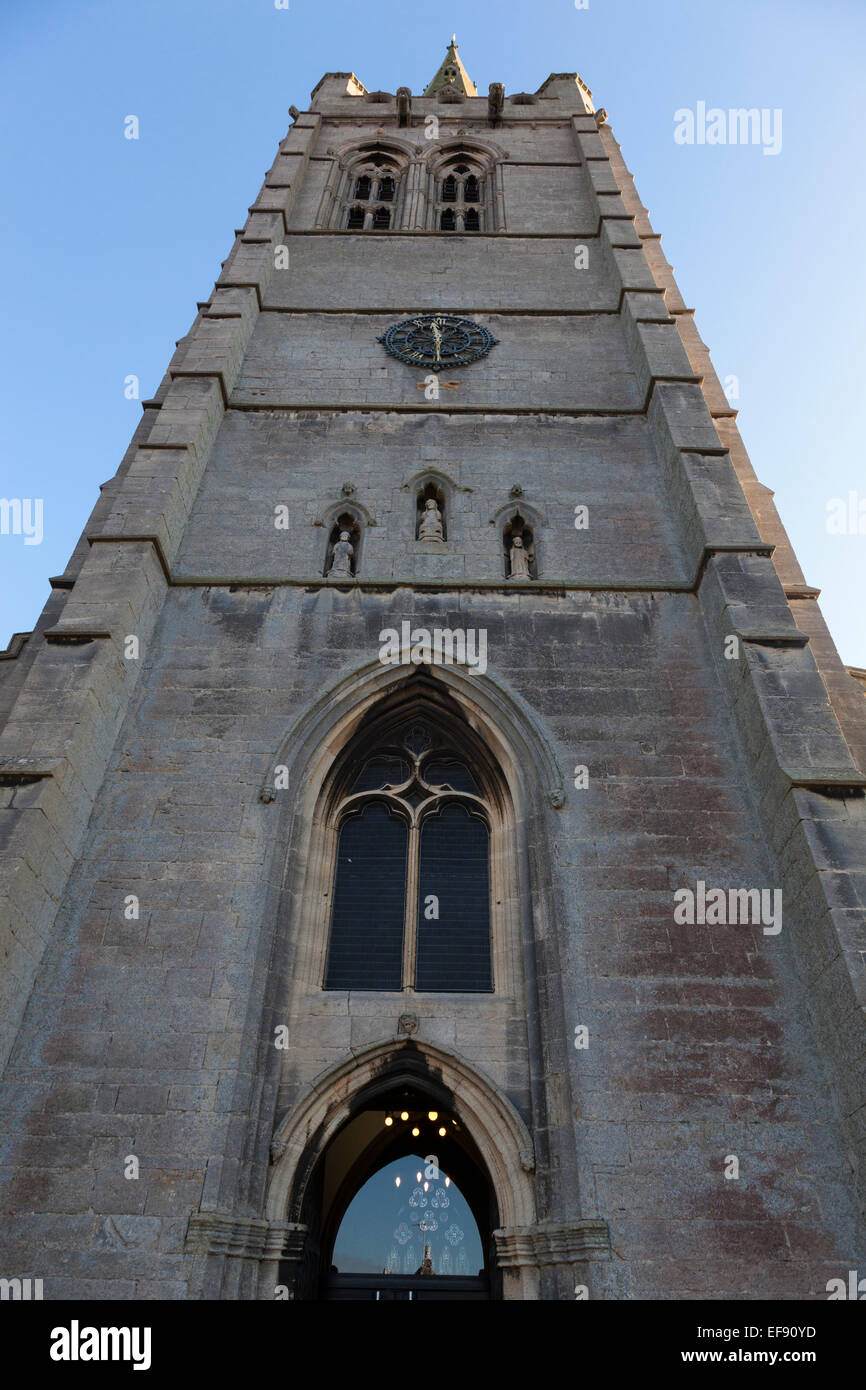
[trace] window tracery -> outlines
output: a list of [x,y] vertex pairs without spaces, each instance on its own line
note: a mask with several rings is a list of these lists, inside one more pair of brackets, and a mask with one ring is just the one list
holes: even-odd
[[402,171],[397,159],[381,150],[364,151],[345,177],[348,189],[343,206],[342,224],[346,230],[362,231],[373,230],[389,230],[392,226],[392,211],[398,196]]
[[490,800],[484,789],[485,778],[447,734],[419,721],[396,731],[357,765],[337,808],[338,840],[324,989],[488,992],[492,990],[490,896]]
[[437,227],[442,231],[480,231],[483,225],[486,200],[486,181],[481,163],[464,151],[458,151],[447,159],[438,174],[436,192]]

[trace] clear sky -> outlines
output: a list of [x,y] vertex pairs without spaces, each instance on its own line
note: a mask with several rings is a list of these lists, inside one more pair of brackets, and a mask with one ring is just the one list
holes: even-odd
[[[43,540],[28,546],[23,535],[0,534],[0,648],[14,631],[31,629],[48,594],[48,576],[62,572],[103,482],[114,474],[141,410],[123,395],[126,377],[138,375],[143,399],[155,391],[175,346],[209,292],[288,125],[288,104],[306,108],[310,91],[326,70],[353,70],[369,88],[423,90],[456,29],[462,59],[480,91],[501,80],[508,91],[535,90],[551,71],[578,71],[608,116],[721,378],[737,377],[739,423],[759,478],[771,488],[809,583],[821,588],[823,609],[845,663],[866,668],[866,485],[861,420],[866,362],[863,241],[866,212],[864,82],[866,2],[858,0],[592,0],[580,10],[572,0],[472,0],[437,6],[385,0],[290,0],[286,10],[269,0],[3,0],[0,15],[3,319],[1,344],[0,497],[44,499]],[[766,156],[760,146],[676,143],[674,112],[709,107],[782,110],[781,150]],[[827,530],[833,498],[845,500],[845,531]],[[124,117],[140,120],[140,140],[124,139]]]

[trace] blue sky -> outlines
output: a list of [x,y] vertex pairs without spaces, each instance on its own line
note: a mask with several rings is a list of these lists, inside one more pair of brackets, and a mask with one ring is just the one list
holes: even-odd
[[[288,125],[288,105],[306,106],[311,89],[327,70],[353,70],[368,87],[422,89],[439,65],[452,30],[478,90],[503,80],[507,91],[534,90],[551,71],[578,71],[603,106],[721,377],[738,377],[740,426],[759,478],[771,488],[809,583],[822,588],[822,606],[844,661],[866,668],[866,530],[828,531],[828,505],[853,493],[866,514],[866,471],[858,416],[866,364],[862,244],[866,210],[864,85],[866,10],[863,0],[654,0],[593,0],[579,11],[572,0],[422,6],[387,0],[289,0],[289,10],[276,10],[274,0],[6,1],[0,15],[0,77],[4,333],[0,342],[0,497],[44,498],[44,539],[28,547],[22,535],[0,535],[0,648],[15,630],[30,630],[49,592],[47,576],[62,572],[103,482],[114,474],[141,409],[123,396],[126,376],[138,375],[143,399],[156,389],[175,345],[206,297]],[[782,109],[782,148],[775,157],[754,146],[678,145],[673,138],[675,110],[709,106]],[[139,116],[141,139],[123,139],[124,116]]]

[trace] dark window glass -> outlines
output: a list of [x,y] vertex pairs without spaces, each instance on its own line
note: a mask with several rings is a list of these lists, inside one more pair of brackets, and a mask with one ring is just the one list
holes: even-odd
[[442,212],[440,224],[441,230],[446,231],[453,231],[456,227],[454,210],[448,209]]
[[452,202],[456,201],[457,191],[456,181],[453,175],[448,175],[444,180],[442,186],[442,201],[447,202]]
[[465,211],[464,226],[466,231],[478,231],[480,228],[479,214],[477,209],[470,208]]
[[369,176],[365,175],[357,179],[355,187],[354,197],[360,199],[367,199],[370,197],[371,185],[371,180]]
[[464,191],[464,201],[472,203],[479,201],[479,183],[476,176],[471,175],[465,180]]
[[393,178],[389,177],[381,178],[379,186],[379,199],[382,201],[392,201],[394,197],[395,186]]
[[[479,816],[473,815],[463,806],[453,803],[445,805],[439,814],[427,817],[421,827],[416,988],[421,991],[490,992],[491,988],[489,905],[489,843],[487,826]],[[426,917],[424,912],[433,910],[429,898],[435,898],[439,917]]]
[[373,219],[373,225],[374,229],[387,229],[390,225],[390,209],[382,207],[378,207],[375,211]]
[[351,789],[353,793],[376,790],[387,785],[400,785],[408,779],[409,773],[408,764],[402,759],[395,757],[377,757],[366,762]]
[[363,208],[357,207],[353,207],[349,209],[347,221],[347,229],[363,229],[365,213]]
[[382,802],[372,802],[342,824],[339,837],[329,951],[325,989],[401,990],[407,847],[407,824]]
[[438,758],[425,762],[422,770],[423,779],[428,785],[437,787],[446,784],[454,790],[473,794],[480,797],[481,792],[470,770],[461,762]]

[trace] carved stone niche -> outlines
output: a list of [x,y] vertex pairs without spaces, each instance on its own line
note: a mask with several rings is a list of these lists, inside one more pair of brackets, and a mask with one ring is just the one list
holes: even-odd
[[446,497],[444,489],[433,480],[426,482],[417,494],[416,507],[415,540],[429,544],[435,548],[441,547],[447,540],[447,528]]
[[357,574],[360,558],[361,527],[353,513],[346,511],[339,515],[330,529],[326,553],[324,571],[325,577],[333,579],[343,578],[349,580]]
[[505,574],[507,579],[528,580],[537,578],[538,568],[534,532],[532,527],[519,510],[515,510],[506,521],[503,531],[503,545],[505,565]]

